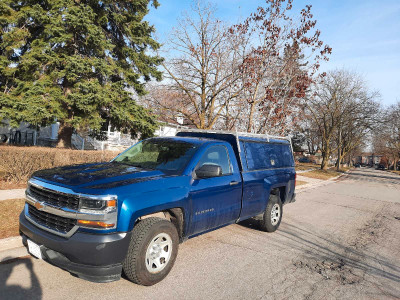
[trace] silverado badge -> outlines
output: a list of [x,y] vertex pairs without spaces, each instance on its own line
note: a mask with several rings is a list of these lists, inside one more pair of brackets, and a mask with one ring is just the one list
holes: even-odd
[[36,202],[35,205],[34,205],[37,210],[41,210],[45,207],[44,206],[42,203],[38,202]]

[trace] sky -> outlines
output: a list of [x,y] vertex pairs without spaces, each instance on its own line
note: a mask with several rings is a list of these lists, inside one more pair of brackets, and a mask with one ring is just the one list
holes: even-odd
[[[294,0],[293,13],[297,14],[305,5],[312,4],[312,12],[317,22],[316,28],[321,29],[321,39],[332,48],[332,54],[329,61],[322,64],[321,69],[325,71],[337,68],[344,68],[359,73],[366,81],[370,89],[380,92],[382,103],[387,106],[400,100],[400,0],[395,0]],[[177,19],[181,16],[183,11],[190,11],[192,0],[158,0],[160,5],[157,9],[151,8],[146,20],[155,26],[157,39],[162,43],[177,23]],[[217,7],[216,16],[229,24],[234,24],[250,15],[259,6],[265,6],[265,0],[209,0]]]

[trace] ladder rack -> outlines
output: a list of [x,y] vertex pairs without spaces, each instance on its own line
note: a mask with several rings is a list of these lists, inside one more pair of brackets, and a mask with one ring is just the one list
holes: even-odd
[[244,132],[231,131],[217,130],[197,129],[195,129],[184,127],[178,127],[176,132],[190,132],[207,133],[228,134],[234,135],[238,137],[240,136],[249,137],[253,137],[267,139],[268,142],[271,139],[275,139],[286,140],[290,142],[291,142],[291,138],[288,136],[285,137],[281,136],[277,136],[266,134],[260,134]]
[[179,132],[186,132],[203,133],[207,133],[226,134],[230,134],[235,136],[239,152],[241,152],[239,141],[239,136],[248,137],[262,138],[267,140],[268,143],[270,139],[275,139],[284,140],[288,141],[290,145],[292,153],[293,153],[293,148],[291,138],[288,136],[285,137],[281,136],[277,136],[266,134],[259,134],[243,132],[218,130],[196,129],[185,127],[178,126],[177,130],[177,134]]

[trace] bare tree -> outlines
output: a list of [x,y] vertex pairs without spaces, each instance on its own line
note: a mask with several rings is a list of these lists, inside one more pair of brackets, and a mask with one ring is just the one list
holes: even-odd
[[258,7],[256,12],[252,14],[243,22],[231,28],[231,32],[243,37],[243,39],[250,42],[246,46],[247,52],[240,70],[243,89],[240,99],[248,104],[246,123],[246,131],[261,133],[272,130],[276,133],[283,133],[296,121],[296,115],[300,112],[298,108],[299,100],[305,97],[308,88],[320,65],[320,60],[328,60],[328,56],[331,52],[331,48],[323,43],[320,39],[320,31],[314,29],[316,23],[311,12],[311,5],[301,10],[300,20],[294,20],[290,15],[293,0],[283,1],[266,0],[266,7]]
[[374,128],[380,108],[379,104],[376,100],[379,95],[377,92],[370,92],[361,77],[354,73],[344,70],[335,70],[330,72],[316,84],[314,85],[312,95],[305,104],[305,114],[317,129],[321,139],[322,162],[321,169],[327,169],[329,158],[338,149],[337,164],[338,168],[342,160],[345,155],[362,143],[369,133]]
[[374,138],[374,150],[386,156],[392,160],[395,171],[397,169],[397,165],[400,160],[400,101],[395,104],[387,108],[384,112],[383,121],[381,125],[375,133]]
[[331,49],[319,40],[320,32],[314,29],[316,22],[313,18],[309,6],[302,10],[299,20],[293,20],[288,13],[292,8],[292,0],[284,1],[266,0],[266,7],[260,7],[242,23],[229,27],[214,17],[214,8],[197,1],[192,8],[192,14],[185,14],[172,34],[164,48],[170,58],[163,63],[165,78],[163,85],[156,87],[167,97],[162,97],[159,92],[152,90],[146,98],[150,106],[168,116],[182,116],[198,128],[236,129],[262,133],[266,132],[283,134],[298,121],[299,108],[298,104],[305,95],[319,67],[320,60],[326,60]]
[[[170,109],[183,116],[199,129],[211,129],[222,115],[228,116],[231,100],[238,96],[239,91],[237,71],[242,50],[238,40],[228,33],[226,26],[214,16],[214,8],[210,5],[205,5],[201,2],[197,2],[193,7],[193,11],[196,15],[195,19],[186,13],[174,30],[167,44],[167,51],[175,57],[166,60],[163,65],[167,82],[163,87],[180,99],[174,107],[162,105],[166,109]],[[229,123],[229,119],[225,122]]]

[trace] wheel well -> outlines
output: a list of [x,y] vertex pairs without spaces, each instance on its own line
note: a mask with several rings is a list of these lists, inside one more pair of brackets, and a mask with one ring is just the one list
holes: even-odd
[[281,200],[282,204],[284,203],[286,199],[285,200],[286,191],[286,187],[282,186],[284,187],[278,187],[274,188],[271,190],[271,194],[275,195],[279,195],[279,196]]
[[156,217],[165,219],[173,223],[177,230],[181,242],[183,241],[184,233],[184,213],[182,208],[172,208],[170,209],[169,209],[157,212],[139,217],[136,222],[135,225],[142,220],[151,217]]

